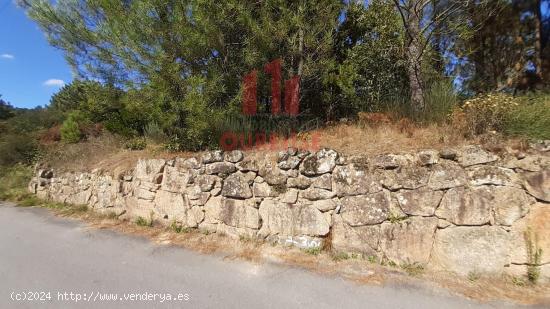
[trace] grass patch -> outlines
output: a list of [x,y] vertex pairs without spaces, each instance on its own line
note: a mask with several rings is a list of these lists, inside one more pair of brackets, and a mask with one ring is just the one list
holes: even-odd
[[333,252],[331,256],[334,261],[341,261],[350,259],[350,255],[348,253],[344,252],[335,252],[334,254]]
[[550,139],[550,94],[542,95],[533,95],[521,98],[519,106],[513,109],[504,122],[504,132],[513,136],[520,136],[535,139]]
[[421,264],[414,262],[416,263],[408,263],[401,265],[401,267],[408,275],[413,276],[417,276],[421,275],[424,271],[424,266]]
[[314,248],[309,248],[302,250],[306,253],[310,255],[314,255],[315,256],[320,254],[321,252],[321,248],[319,247],[312,247]]

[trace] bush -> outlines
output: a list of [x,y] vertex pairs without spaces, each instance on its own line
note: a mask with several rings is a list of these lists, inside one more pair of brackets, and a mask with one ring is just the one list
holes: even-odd
[[126,149],[133,150],[143,150],[147,147],[147,143],[146,139],[142,137],[137,137],[139,138],[134,138],[126,142],[124,146]]
[[453,109],[457,104],[457,96],[450,81],[445,80],[434,83],[427,93],[425,98],[426,108],[423,118],[424,121],[441,123],[446,120]]
[[518,99],[510,95],[499,93],[491,94],[483,95],[473,99],[466,101],[460,109],[455,110],[455,113],[461,113],[465,123],[464,124],[465,129],[469,135],[477,135],[485,133],[489,131],[503,131],[505,122],[511,113],[519,104]]
[[23,201],[27,199],[32,199],[32,195],[26,189],[34,171],[28,166],[21,164],[17,164],[10,167],[0,167],[0,200],[8,200],[16,202]]
[[28,133],[8,133],[0,137],[0,166],[5,166],[17,164],[17,163],[30,164],[34,162],[39,153],[38,145],[37,141],[33,135]]
[[513,109],[507,116],[504,123],[504,132],[513,136],[521,136],[536,139],[550,139],[550,95],[540,95],[533,97],[528,97],[523,99],[520,105]]
[[79,142],[82,136],[81,132],[80,131],[79,125],[73,118],[69,117],[68,119],[64,121],[60,131],[61,133],[61,138],[63,142],[68,143],[75,143]]

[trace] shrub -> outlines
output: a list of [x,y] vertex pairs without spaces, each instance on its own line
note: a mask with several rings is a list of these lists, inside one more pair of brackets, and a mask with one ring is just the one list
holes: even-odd
[[0,167],[0,200],[8,200],[16,202],[24,201],[25,206],[31,206],[26,204],[33,204],[36,199],[32,200],[32,195],[27,190],[27,186],[32,176],[33,171],[31,167],[21,164],[17,164],[10,167]]
[[454,112],[462,113],[464,120],[464,125],[466,130],[469,135],[477,135],[485,133],[492,130],[497,131],[502,131],[504,127],[504,124],[511,111],[519,105],[518,100],[512,96],[506,94],[499,93],[495,94],[491,94],[483,95],[465,102],[461,108]]
[[126,142],[124,146],[126,149],[133,150],[143,150],[147,147],[147,143],[146,139],[142,137],[137,137],[139,138],[134,138]]
[[9,133],[0,137],[0,166],[6,166],[16,164],[18,163],[29,164],[33,163],[39,154],[38,144],[36,139],[32,134],[26,133]]
[[550,139],[550,95],[540,96],[529,97],[522,100],[521,104],[512,110],[507,116],[504,123],[504,132],[510,135],[517,136],[521,136],[536,139]]
[[434,83],[427,93],[425,98],[426,108],[424,115],[421,117],[424,121],[441,123],[446,120],[449,115],[457,104],[458,101],[456,93],[454,91],[452,83],[446,80]]
[[61,138],[63,142],[68,143],[75,143],[79,142],[82,136],[78,123],[72,118],[70,117],[64,121],[60,131],[61,133]]

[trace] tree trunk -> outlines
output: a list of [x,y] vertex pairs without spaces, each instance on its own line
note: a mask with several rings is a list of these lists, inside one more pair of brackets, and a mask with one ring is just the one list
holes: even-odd
[[406,55],[408,63],[408,73],[410,88],[410,97],[412,110],[415,116],[420,115],[425,109],[425,105],[422,74],[421,55],[422,43],[422,39],[420,31],[420,23],[421,19],[419,15],[415,14],[415,12],[411,12],[408,19],[408,31],[409,36],[406,48]]
[[535,15],[535,60],[536,74],[538,78],[542,79],[543,77],[542,44],[542,21],[541,4],[541,0],[536,0],[534,4],[536,6],[533,8]]

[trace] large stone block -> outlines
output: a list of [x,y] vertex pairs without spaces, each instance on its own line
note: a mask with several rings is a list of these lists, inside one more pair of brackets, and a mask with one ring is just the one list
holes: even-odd
[[402,190],[394,194],[395,195],[400,207],[404,213],[408,215],[419,216],[433,216],[435,212],[441,201],[444,194],[442,191],[433,191],[427,188],[422,188],[417,190]]
[[450,161],[445,161],[440,164],[435,165],[432,170],[428,185],[431,189],[436,190],[440,190],[458,187],[463,186],[467,184],[467,180],[466,171],[457,164]]
[[510,254],[511,246],[510,235],[500,227],[494,226],[483,226],[481,227],[451,227],[437,231],[430,266],[435,269],[449,271],[465,276],[472,272],[499,275],[505,271],[505,267],[510,264]]
[[342,218],[340,215],[334,215],[333,227],[331,232],[332,240],[332,248],[337,252],[346,252],[361,253],[368,256],[377,256],[380,236],[380,225],[353,227],[349,226]]
[[341,199],[341,203],[342,207],[340,212],[345,222],[351,226],[358,226],[379,224],[388,219],[390,212],[391,197],[389,192],[385,191],[368,195],[355,196],[345,197]]
[[368,171],[354,164],[343,166],[337,166],[334,171],[332,179],[333,181],[333,189],[339,197],[347,196],[362,195],[379,192],[382,191],[382,186]]
[[525,180],[524,185],[527,191],[533,196],[541,201],[550,202],[550,169],[546,169],[542,171],[534,173],[527,173],[523,175]]
[[330,223],[325,215],[315,208],[308,205],[292,205],[266,199],[260,205],[259,211],[262,221],[262,225],[259,234],[265,237],[272,235],[297,236],[324,236],[328,234],[330,229]]
[[485,150],[479,146],[473,145],[471,146],[467,146],[460,149],[459,153],[458,162],[464,167],[481,164],[484,164],[496,161],[500,158],[499,157]]
[[383,255],[390,260],[400,264],[409,264],[418,263],[426,265],[429,261],[434,240],[434,234],[437,228],[438,223],[438,219],[434,217],[427,218],[415,217],[395,223],[386,222],[381,225],[380,238],[380,249]]
[[332,172],[336,165],[336,161],[338,157],[338,153],[336,151],[328,149],[322,149],[316,153],[309,156],[305,158],[300,167],[301,174],[308,176],[312,176],[319,175]]
[[435,213],[437,217],[445,219],[457,225],[483,225],[491,222],[492,201],[494,200],[494,195],[490,188],[486,187],[479,187],[468,189],[461,187],[448,190],[443,197],[439,207]]
[[223,181],[223,185],[221,194],[226,197],[242,199],[247,199],[252,197],[252,191],[249,184],[249,180],[245,176],[241,174],[236,173],[229,176]]
[[136,179],[143,181],[150,182],[154,182],[158,176],[158,174],[163,173],[164,168],[167,161],[160,159],[140,159],[137,164],[135,169],[135,173],[134,175]]

